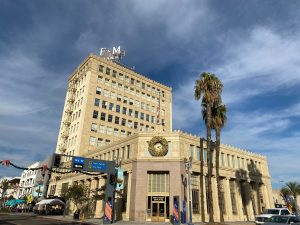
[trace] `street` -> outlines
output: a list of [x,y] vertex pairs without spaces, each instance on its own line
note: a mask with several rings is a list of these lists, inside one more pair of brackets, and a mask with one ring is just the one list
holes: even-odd
[[25,214],[0,214],[0,225],[67,225],[76,224],[78,223],[67,222],[56,220],[45,218],[39,217],[35,215]]

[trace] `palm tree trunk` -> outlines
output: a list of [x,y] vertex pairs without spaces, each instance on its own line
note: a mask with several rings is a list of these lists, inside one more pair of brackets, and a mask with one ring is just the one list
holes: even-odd
[[212,159],[211,140],[211,105],[209,104],[207,104],[207,126],[206,124],[207,132],[207,159],[208,177],[208,190],[209,214],[209,222],[214,222],[214,211],[213,207],[212,188],[212,183],[211,179],[212,175]]
[[298,207],[297,200],[297,196],[295,193],[294,197],[295,211],[295,212],[298,216]]
[[220,129],[216,128],[215,130],[216,134],[216,176],[218,192],[218,199],[220,215],[220,222],[224,222],[223,207],[224,206],[223,201],[224,201],[221,190],[220,176],[219,173],[219,164],[220,146]]
[[201,218],[202,222],[205,222],[205,214],[204,197],[204,169],[203,152],[203,139],[200,138],[200,190],[200,196],[201,212]]

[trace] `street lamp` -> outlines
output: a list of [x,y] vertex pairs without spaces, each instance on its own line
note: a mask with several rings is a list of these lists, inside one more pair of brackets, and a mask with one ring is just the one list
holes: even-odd
[[192,159],[190,156],[189,159],[185,158],[184,160],[186,172],[188,177],[188,193],[189,209],[189,221],[188,225],[193,225],[192,220],[192,203],[191,188],[190,171],[190,170],[192,166],[192,162],[191,164]]

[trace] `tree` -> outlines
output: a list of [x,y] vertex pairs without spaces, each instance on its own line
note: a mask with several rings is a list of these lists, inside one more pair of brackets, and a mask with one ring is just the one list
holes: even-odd
[[[224,222],[224,215],[223,211],[224,203],[224,199],[221,192],[221,185],[219,173],[219,167],[220,147],[220,133],[222,128],[224,127],[227,120],[226,112],[227,110],[225,105],[220,103],[221,102],[214,102],[212,106],[211,113],[211,128],[215,130],[216,140],[216,175],[218,194],[218,200],[220,215],[220,222]],[[205,101],[205,99],[202,104],[202,114],[204,121],[207,121],[207,105]]]
[[[205,72],[200,75],[200,79],[195,81],[194,92],[194,96],[196,100],[200,100],[202,97],[202,102],[204,101],[206,103],[207,119],[206,123],[207,137],[207,151],[208,155],[207,159],[208,171],[208,186],[209,220],[210,222],[214,222],[213,214],[214,214],[212,194],[212,186],[211,182],[212,172],[212,165],[211,158],[212,160],[211,139],[211,111],[213,103],[219,101],[221,92],[222,92],[223,86],[220,80],[213,74]],[[200,175],[203,176],[203,174]]]
[[68,201],[69,201],[73,202],[76,208],[76,211],[80,210],[81,211],[86,211],[89,213],[87,214],[92,214],[93,211],[96,206],[96,200],[100,200],[103,199],[104,195],[103,193],[98,195],[98,191],[102,191],[105,189],[99,189],[92,191],[86,186],[82,184],[74,183],[63,193],[62,197],[63,197]]
[[1,202],[3,208],[4,205],[4,200],[5,194],[7,190],[9,187],[9,181],[7,179],[3,179],[0,184],[0,188],[2,191],[1,198]]
[[284,191],[288,191],[289,195],[292,195],[294,199],[294,207],[293,205],[294,210],[297,214],[299,213],[298,209],[297,200],[297,196],[300,195],[300,184],[296,182],[289,182],[285,184],[285,186],[286,190]]

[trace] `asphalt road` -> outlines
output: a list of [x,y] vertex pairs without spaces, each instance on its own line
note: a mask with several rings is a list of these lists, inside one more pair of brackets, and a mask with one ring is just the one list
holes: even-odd
[[79,224],[77,223],[73,223],[61,221],[50,219],[38,217],[34,215],[30,215],[14,214],[0,214],[0,225],[66,225]]

